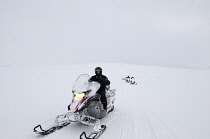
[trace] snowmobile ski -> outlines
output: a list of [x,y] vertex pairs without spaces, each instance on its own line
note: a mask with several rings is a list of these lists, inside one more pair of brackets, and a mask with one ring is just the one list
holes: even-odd
[[102,128],[98,130],[100,131],[95,131],[91,133],[87,138],[87,136],[86,132],[84,132],[80,135],[80,139],[98,139],[101,134],[105,131],[106,127],[106,125],[102,125],[101,127]]
[[[55,132],[55,131],[60,129],[70,124],[70,122],[66,122],[64,123],[60,124],[62,125],[57,125],[53,126],[50,128],[46,130],[43,129],[41,125],[36,125],[38,126],[34,127],[34,132],[36,132],[38,134],[43,135],[47,135],[52,133]],[[39,131],[36,130],[39,129]]]

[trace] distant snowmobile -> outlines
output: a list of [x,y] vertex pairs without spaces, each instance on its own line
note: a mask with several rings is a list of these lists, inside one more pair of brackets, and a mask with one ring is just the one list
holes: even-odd
[[130,80],[130,84],[133,84],[131,85],[137,84],[134,77],[131,77]]
[[[42,129],[41,125],[39,125],[34,128],[34,132],[35,132],[42,135],[46,135],[51,133],[66,126],[72,122],[80,122],[86,125],[94,126],[94,132],[92,133],[87,137],[86,133],[84,132],[80,135],[80,139],[96,139],[103,133],[106,128],[106,125],[100,125],[100,119],[104,117],[110,112],[114,110],[115,92],[117,91],[114,89],[109,89],[109,87],[108,86],[106,91],[107,103],[107,110],[103,109],[103,105],[100,100],[100,95],[96,93],[99,88],[100,88],[100,84],[97,82],[92,81],[92,82],[89,81],[90,77],[86,74],[81,74],[75,82],[72,89],[73,96],[74,96],[71,103],[68,107],[68,114],[58,115],[55,121],[55,125],[50,128],[46,130]],[[39,131],[36,130],[39,129]]]
[[125,79],[126,83],[129,83],[130,81],[130,77],[128,75]]
[[128,76],[122,79],[126,81],[126,83],[130,83],[132,85],[136,85],[137,84],[134,77],[130,77]]

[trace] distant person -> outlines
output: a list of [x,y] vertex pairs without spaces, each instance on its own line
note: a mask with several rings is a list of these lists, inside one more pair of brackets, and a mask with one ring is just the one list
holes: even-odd
[[103,105],[103,107],[106,111],[107,107],[107,103],[106,94],[106,90],[105,90],[107,85],[110,85],[110,82],[106,76],[102,75],[102,68],[100,67],[96,67],[95,70],[95,74],[97,74],[93,76],[89,79],[92,81],[94,81],[100,83],[100,87],[98,91],[96,92],[101,95],[101,101]]
[[129,83],[130,81],[130,77],[128,75],[125,80],[126,80],[126,83]]

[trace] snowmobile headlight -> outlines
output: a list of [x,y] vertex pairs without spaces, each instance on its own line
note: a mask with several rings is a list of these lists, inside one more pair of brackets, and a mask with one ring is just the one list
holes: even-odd
[[80,100],[84,98],[85,94],[86,93],[74,93],[74,95],[75,99]]

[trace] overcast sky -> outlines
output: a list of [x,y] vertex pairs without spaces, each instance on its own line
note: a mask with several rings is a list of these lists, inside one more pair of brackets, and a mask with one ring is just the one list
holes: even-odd
[[124,63],[148,65],[197,68],[210,67],[210,0],[176,0],[172,1],[166,0],[77,0],[0,0],[0,66],[14,65],[53,64],[91,63],[97,63],[101,62],[112,63]]

